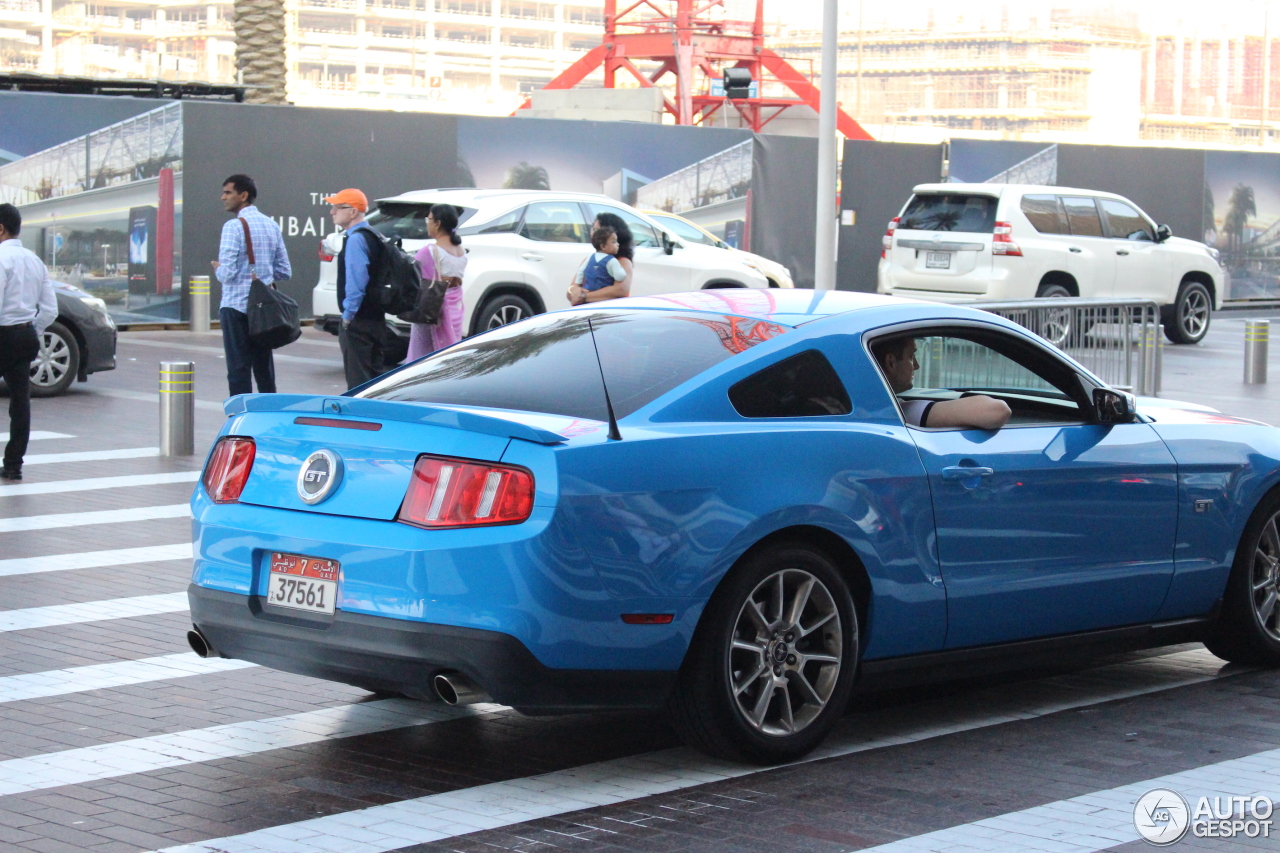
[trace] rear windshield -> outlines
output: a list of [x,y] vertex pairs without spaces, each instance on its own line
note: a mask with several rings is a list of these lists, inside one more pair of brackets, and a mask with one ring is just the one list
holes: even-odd
[[356,395],[363,398],[514,409],[606,421],[608,416],[600,373],[602,365],[616,417],[623,418],[696,375],[746,349],[788,330],[776,324],[730,316],[694,313],[624,312],[601,310],[544,314],[482,334],[408,365]]
[[[428,238],[425,220],[433,204],[429,203],[386,202],[381,204],[368,218],[369,225],[383,236],[393,239],[424,240]],[[460,224],[473,216],[476,212],[476,208],[467,208],[454,205]]]
[[950,232],[993,233],[998,199],[992,196],[973,194],[950,193],[915,195],[909,203],[898,224],[898,229]]

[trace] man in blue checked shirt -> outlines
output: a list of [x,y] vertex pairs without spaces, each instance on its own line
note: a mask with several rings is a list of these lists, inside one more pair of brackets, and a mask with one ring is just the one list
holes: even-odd
[[[226,357],[230,395],[252,393],[251,373],[260,393],[276,393],[272,349],[254,346],[248,335],[247,306],[250,286],[254,276],[267,283],[283,281],[291,278],[291,267],[280,228],[274,221],[259,212],[254,204],[257,194],[256,184],[249,176],[237,173],[224,181],[221,197],[225,209],[236,216],[223,225],[218,260],[211,263],[222,286],[222,293],[219,314]],[[241,218],[248,223],[255,263],[251,271]]]

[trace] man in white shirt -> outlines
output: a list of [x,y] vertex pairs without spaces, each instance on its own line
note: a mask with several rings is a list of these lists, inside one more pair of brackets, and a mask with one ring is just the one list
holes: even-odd
[[0,481],[9,482],[21,480],[21,468],[30,434],[30,365],[39,352],[39,336],[57,317],[57,302],[46,266],[37,255],[23,247],[17,238],[21,230],[21,215],[15,206],[0,203],[0,372],[9,390],[10,431],[0,470]]
[[[984,395],[973,395],[951,400],[931,401],[926,400],[900,401],[907,425],[932,428],[953,428],[995,430],[1005,426],[1011,415],[1011,410],[1003,400]],[[873,345],[873,351],[884,375],[895,395],[899,395],[913,388],[914,374],[920,367],[916,357],[917,344],[913,337],[904,337]]]

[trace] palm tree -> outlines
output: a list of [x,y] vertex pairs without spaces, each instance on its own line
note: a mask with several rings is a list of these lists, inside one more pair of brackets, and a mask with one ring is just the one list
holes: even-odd
[[1243,243],[1243,232],[1249,216],[1257,216],[1257,211],[1253,187],[1238,183],[1232,190],[1228,203],[1228,208],[1224,220],[1223,230],[1229,235],[1231,248],[1238,253]]
[[236,62],[242,76],[241,83],[251,87],[246,93],[245,100],[250,103],[277,104],[287,103],[285,86],[287,69],[285,52],[286,16],[283,0],[235,0],[233,7],[233,24],[236,40]]
[[549,177],[547,170],[543,167],[531,165],[524,160],[509,169],[502,187],[508,189],[544,190],[550,190]]

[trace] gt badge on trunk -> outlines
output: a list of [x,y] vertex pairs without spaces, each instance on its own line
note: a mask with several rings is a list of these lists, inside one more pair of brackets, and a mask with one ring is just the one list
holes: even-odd
[[306,459],[299,470],[296,486],[299,497],[307,504],[316,504],[326,499],[337,487],[342,478],[343,470],[341,459],[334,453],[328,450],[317,450]]

